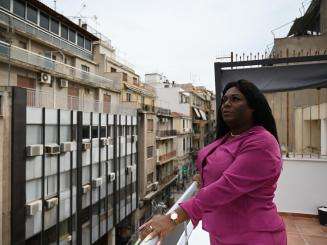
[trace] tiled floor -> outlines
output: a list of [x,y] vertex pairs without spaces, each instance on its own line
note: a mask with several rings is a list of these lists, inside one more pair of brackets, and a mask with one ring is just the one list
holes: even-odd
[[327,226],[323,226],[319,224],[318,218],[302,217],[286,214],[282,214],[282,216],[286,225],[287,235],[288,241],[288,245],[327,245]]

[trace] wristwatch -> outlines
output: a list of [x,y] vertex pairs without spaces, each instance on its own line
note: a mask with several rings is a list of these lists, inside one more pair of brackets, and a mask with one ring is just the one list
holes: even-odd
[[176,225],[178,225],[177,218],[178,220],[178,216],[177,212],[173,211],[170,215],[170,220]]

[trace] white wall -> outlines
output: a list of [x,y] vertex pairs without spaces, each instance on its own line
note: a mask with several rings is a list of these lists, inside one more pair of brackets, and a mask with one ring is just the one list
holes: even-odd
[[299,159],[284,159],[282,174],[279,180],[275,198],[274,200],[278,208],[278,212],[300,213],[305,214],[317,214],[317,207],[323,205],[327,205],[327,160],[309,159],[305,160]]

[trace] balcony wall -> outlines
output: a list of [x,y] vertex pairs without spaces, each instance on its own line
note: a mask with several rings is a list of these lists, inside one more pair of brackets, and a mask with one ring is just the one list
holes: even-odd
[[327,205],[326,175],[327,171],[327,160],[311,159],[284,159],[283,168],[278,184],[275,200],[279,212],[299,213],[306,214],[317,214],[317,207],[323,205]]

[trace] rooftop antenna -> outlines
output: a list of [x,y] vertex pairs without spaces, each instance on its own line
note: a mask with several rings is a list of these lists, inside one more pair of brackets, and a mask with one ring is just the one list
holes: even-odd
[[54,10],[57,11],[57,6],[56,2],[58,1],[54,0],[53,3],[54,1]]

